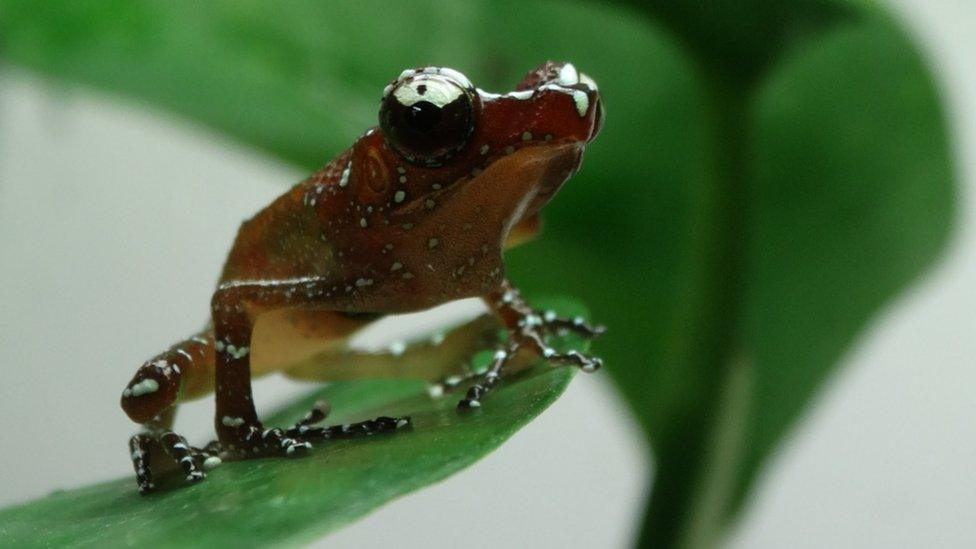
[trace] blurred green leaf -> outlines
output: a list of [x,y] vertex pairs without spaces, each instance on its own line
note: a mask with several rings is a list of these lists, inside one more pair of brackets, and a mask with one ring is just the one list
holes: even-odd
[[645,546],[709,546],[717,541],[739,509],[762,464],[847,349],[881,307],[932,263],[944,246],[951,226],[954,193],[951,155],[940,102],[926,64],[899,26],[872,5],[846,1],[809,0],[739,1],[667,0],[653,3],[631,2],[651,20],[668,27],[693,55],[705,88],[710,180],[697,250],[704,267],[698,293],[674,328],[687,330],[687,347],[650,368],[616,369],[621,387],[644,420],[657,460],[657,476],[641,539]]
[[[0,545],[7,547],[117,546],[190,546],[247,547],[303,543],[343,526],[395,498],[444,479],[488,454],[555,401],[571,380],[576,369],[539,364],[504,381],[476,412],[459,414],[455,407],[464,392],[450,393],[436,400],[428,395],[426,382],[414,380],[372,380],[337,382],[287,406],[267,419],[269,425],[290,425],[302,417],[318,399],[329,401],[333,409],[325,423],[338,424],[386,415],[411,416],[414,426],[408,431],[359,439],[318,442],[310,456],[299,459],[267,459],[225,463],[208,474],[207,481],[193,485],[171,484],[172,489],[148,496],[139,496],[132,477],[53,494],[23,505],[0,510]],[[573,301],[548,299],[547,304],[568,314],[585,314],[584,309]],[[562,349],[584,349],[588,344],[569,334],[553,342]]]
[[941,108],[929,72],[904,32],[876,7],[845,0],[703,0],[619,1],[617,6],[566,2],[280,2],[128,2],[91,4],[0,0],[0,31],[5,59],[66,81],[88,84],[169,110],[312,170],[325,162],[375,121],[376,101],[383,85],[404,67],[435,63],[460,68],[484,89],[508,89],[522,73],[546,58],[570,60],[599,81],[609,115],[603,133],[588,150],[583,169],[548,209],[543,237],[509,254],[510,278],[531,291],[565,291],[584,298],[611,331],[597,346],[652,443],[656,468],[654,491],[644,524],[643,543],[654,547],[710,545],[733,519],[761,466],[843,354],[876,312],[935,260],[951,226],[953,193],[951,162]]

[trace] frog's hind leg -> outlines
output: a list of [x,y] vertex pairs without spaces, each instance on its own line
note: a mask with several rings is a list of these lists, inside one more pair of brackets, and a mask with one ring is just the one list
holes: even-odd
[[[468,367],[475,353],[491,347],[497,340],[499,326],[497,320],[486,313],[442,334],[414,342],[395,342],[382,351],[365,351],[353,349],[345,345],[330,347],[296,363],[282,372],[287,376],[300,380],[333,381],[367,378],[408,378],[421,379],[431,383],[431,396],[437,396],[476,376]],[[361,437],[403,429],[410,426],[410,417],[382,417],[362,422],[324,427],[314,426],[325,419],[326,413],[321,403],[301,421],[284,432],[291,437],[311,441]]]
[[421,379],[438,385],[443,384],[450,388],[471,375],[468,366],[473,356],[478,352],[490,348],[497,343],[499,326],[498,321],[486,313],[440,334],[412,342],[396,341],[381,351],[367,351],[351,348],[346,345],[326,349],[297,362],[283,371],[286,376],[301,380],[332,381],[371,378],[406,378]]
[[204,466],[216,464],[216,448],[201,449],[190,446],[184,438],[171,430],[178,400],[187,400],[187,396],[207,392],[212,383],[213,355],[212,334],[207,330],[177,344],[143,364],[123,392],[121,405],[131,419],[143,425],[145,431],[130,438],[129,448],[140,492],[150,492],[155,488],[154,477],[176,465],[181,468],[188,482],[197,482],[205,478]]
[[185,401],[208,393],[213,390],[214,349],[212,331],[207,329],[174,345],[164,352],[145,362],[137,371],[123,392],[120,406],[135,423],[146,424],[167,410],[178,401]]
[[273,427],[266,430],[255,412],[251,387],[251,350],[255,321],[264,313],[277,310],[305,307],[317,302],[318,308],[328,309],[334,283],[324,278],[305,277],[292,279],[225,282],[219,286],[210,303],[215,331],[216,365],[215,370],[215,425],[219,440],[230,457],[241,459],[264,456],[299,457],[312,448],[303,438],[290,436],[285,430]]

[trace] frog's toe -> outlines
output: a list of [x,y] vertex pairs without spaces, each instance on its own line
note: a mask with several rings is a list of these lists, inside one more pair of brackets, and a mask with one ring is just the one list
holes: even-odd
[[262,440],[262,446],[267,452],[290,458],[301,457],[307,454],[312,448],[312,444],[299,437],[291,436],[285,431],[279,428],[270,428],[263,431],[261,436]]
[[141,494],[147,494],[155,491],[156,487],[154,482],[150,464],[150,460],[153,450],[153,439],[147,434],[139,434],[130,438],[129,445],[130,455],[135,471],[138,489]]
[[297,457],[301,457],[307,455],[311,450],[313,448],[311,443],[304,441],[294,439],[284,445],[285,456],[290,458]]
[[593,325],[586,321],[582,316],[568,317],[562,317],[557,315],[555,311],[547,310],[540,315],[543,324],[548,331],[553,333],[564,332],[571,332],[587,339],[594,339],[602,335],[606,332],[606,328],[601,325]]
[[522,343],[515,342],[506,349],[501,349],[496,352],[486,371],[480,376],[480,380],[469,388],[465,397],[458,402],[457,408],[458,412],[470,411],[481,407],[481,400],[499,381],[505,367],[517,353]]
[[411,425],[410,417],[380,417],[365,421],[325,427],[318,426],[327,416],[330,410],[330,404],[325,401],[318,401],[307,414],[292,427],[284,431],[285,435],[296,439],[307,440],[323,440],[328,439],[351,438],[362,436],[368,436],[379,433],[398,430]]
[[210,449],[200,449],[189,445],[183,437],[169,430],[143,433],[133,436],[129,443],[130,456],[135,470],[138,489],[141,494],[151,493],[156,490],[155,478],[157,474],[172,471],[173,465],[166,466],[168,460],[183,472],[185,482],[196,483],[206,479],[205,469],[208,462],[212,464],[216,456]]
[[407,429],[412,426],[411,418],[406,416],[400,417],[392,417],[382,416],[374,419],[359,422],[323,427],[313,426],[300,423],[286,431],[287,435],[300,438],[304,440],[324,440],[358,438]]
[[436,399],[442,397],[444,394],[456,391],[467,382],[478,378],[481,374],[474,372],[467,372],[463,374],[456,374],[444,377],[439,381],[428,386],[428,393],[431,398]]
[[546,348],[543,353],[543,357],[551,364],[559,366],[563,365],[567,365],[579,367],[583,371],[589,373],[595,372],[603,366],[603,362],[600,358],[588,356],[575,350],[572,350],[565,353],[559,353],[550,348]]
[[297,422],[294,427],[311,426],[320,423],[327,417],[331,410],[331,405],[328,401],[320,400],[315,403],[302,419]]

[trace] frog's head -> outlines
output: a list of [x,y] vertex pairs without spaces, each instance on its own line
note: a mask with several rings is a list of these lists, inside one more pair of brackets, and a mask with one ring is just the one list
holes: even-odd
[[603,109],[596,83],[569,63],[558,63],[549,61],[529,72],[518,84],[515,91],[503,95],[490,93],[474,87],[464,75],[454,69],[430,67],[407,70],[385,88],[380,111],[380,123],[387,145],[409,163],[430,168],[461,166],[484,169],[502,157],[518,150],[534,148],[564,148],[565,144],[581,147],[593,139],[602,125]]
[[[460,72],[447,68],[430,67],[404,70],[383,92],[379,112],[379,127],[368,130],[353,146],[339,186],[346,185],[354,192],[354,211],[368,213],[359,222],[365,227],[378,227],[374,216],[383,216],[382,226],[394,231],[402,227],[414,231],[410,240],[438,243],[436,250],[446,256],[469,257],[470,248],[499,250],[535,231],[538,212],[579,168],[585,146],[596,137],[603,122],[603,107],[596,83],[569,63],[546,62],[528,73],[511,93],[495,94],[478,89]],[[454,235],[460,235],[457,241],[447,240]],[[448,248],[455,241],[459,249]]]

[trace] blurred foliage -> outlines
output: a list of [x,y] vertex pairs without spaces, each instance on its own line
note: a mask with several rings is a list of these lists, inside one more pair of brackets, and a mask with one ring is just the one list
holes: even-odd
[[[23,505],[0,510],[0,545],[7,547],[117,547],[249,547],[293,545],[311,541],[366,514],[392,499],[439,481],[482,458],[543,411],[560,396],[576,372],[574,368],[554,368],[542,363],[503,381],[476,413],[457,414],[456,404],[465,394],[461,391],[432,400],[424,381],[387,379],[337,382],[317,391],[266,418],[269,425],[291,425],[304,416],[319,399],[331,403],[331,412],[324,423],[336,425],[384,415],[412,417],[412,427],[406,431],[363,438],[318,442],[309,456],[299,459],[266,459],[225,463],[208,473],[207,481],[188,486],[175,474],[151,496],[139,496],[133,477],[56,493]],[[565,299],[552,299],[546,304],[569,315],[586,314],[584,307]],[[586,348],[588,343],[570,334],[553,342],[562,350]],[[476,367],[486,367],[493,353],[485,351],[475,358]]]
[[544,237],[509,254],[510,277],[530,292],[561,290],[583,298],[611,332],[596,346],[650,439],[657,471],[641,542],[649,546],[703,546],[716,541],[737,513],[761,466],[843,354],[881,306],[919,275],[943,247],[951,224],[953,192],[950,155],[940,104],[927,67],[903,31],[874,5],[841,0],[665,0],[611,4],[519,1],[290,2],[27,2],[0,0],[1,49],[7,61],[70,82],[97,87],[184,116],[311,171],[326,162],[375,121],[379,90],[405,67],[436,63],[461,69],[483,89],[509,90],[522,73],[547,58],[571,60],[600,83],[608,113],[604,131],[588,151],[582,171],[548,208]]

